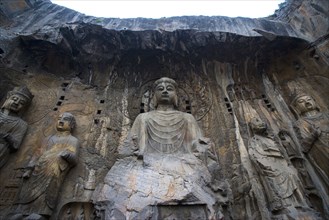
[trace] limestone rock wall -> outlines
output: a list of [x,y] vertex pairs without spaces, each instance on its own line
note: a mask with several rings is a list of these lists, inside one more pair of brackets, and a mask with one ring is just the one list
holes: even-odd
[[324,36],[328,34],[328,9],[329,5],[328,1],[305,1],[299,0],[293,1],[289,0],[284,3],[285,7],[277,11],[273,16],[275,20],[279,20],[291,24],[295,29],[299,30],[299,33],[303,35],[307,38],[314,39]]
[[[328,1],[290,1],[274,17],[259,19],[215,17],[185,17],[154,19],[122,19],[89,17],[46,1],[21,1],[11,4],[7,3],[1,6],[0,39],[0,98],[3,103],[7,92],[16,86],[27,85],[35,96],[31,105],[22,115],[29,125],[27,134],[18,152],[11,154],[8,162],[0,171],[0,218],[11,212],[15,198],[21,186],[21,177],[29,162],[41,144],[41,140],[55,131],[54,124],[59,113],[67,111],[75,115],[78,124],[73,134],[81,141],[78,165],[71,170],[64,183],[52,219],[63,219],[69,216],[91,218],[96,218],[97,214],[90,199],[96,185],[102,183],[104,177],[116,160],[117,148],[124,141],[135,118],[140,112],[152,110],[149,104],[152,84],[158,78],[165,76],[175,79],[179,86],[180,110],[193,114],[206,136],[214,141],[220,160],[220,172],[212,174],[218,179],[227,181],[230,187],[224,190],[229,202],[221,205],[225,219],[260,219],[279,218],[270,208],[270,198],[263,198],[267,191],[260,183],[261,175],[256,172],[248,153],[248,145],[252,135],[248,124],[255,113],[267,123],[275,136],[284,129],[300,149],[300,142],[293,127],[298,117],[290,107],[292,95],[296,90],[303,90],[313,96],[322,112],[328,112],[329,104],[329,72],[328,15],[325,9]],[[304,183],[303,193],[311,207],[324,218],[328,218],[328,196],[317,184],[310,191]],[[312,180],[318,180],[317,174],[312,173]]]

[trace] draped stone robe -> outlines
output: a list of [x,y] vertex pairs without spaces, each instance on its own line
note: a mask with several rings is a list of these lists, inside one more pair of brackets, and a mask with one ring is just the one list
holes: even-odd
[[186,159],[193,155],[192,153],[193,143],[201,137],[201,132],[197,123],[192,115],[177,111],[152,111],[145,114],[141,114],[137,117],[131,130],[131,134],[132,134],[138,137],[138,144],[139,154],[146,158],[151,157],[158,154],[163,155],[169,155],[182,158],[187,157]]
[[215,202],[214,195],[207,186],[211,180],[211,176],[205,164],[192,153],[198,148],[198,139],[202,137],[201,131],[194,117],[190,114],[172,110],[170,111],[161,111],[157,110],[138,115],[127,138],[125,143],[119,147],[119,159],[110,170],[104,180],[104,184],[96,189],[93,198],[94,202],[107,202],[107,213],[104,219],[119,218],[136,219],[151,217],[140,214],[147,211],[147,207],[162,204],[200,204],[207,205],[209,212],[209,216],[214,215],[213,206]]
[[[318,113],[317,115],[300,118],[295,125],[299,137],[304,151],[308,159],[324,184],[326,192],[329,194],[329,113]],[[320,133],[319,136],[314,136],[312,130],[319,129]]]
[[294,197],[299,197],[299,179],[296,170],[289,165],[287,161],[284,157],[279,148],[278,144],[271,138],[258,135],[254,135],[251,139],[249,143],[249,147],[248,151],[251,159],[256,169],[260,175],[269,201],[273,210],[281,209],[285,206],[294,205],[304,205],[304,201]]
[[[9,158],[9,154],[11,150],[13,151],[18,150],[25,135],[28,127],[27,123],[19,117],[6,115],[4,114],[0,111],[0,168],[6,163]],[[11,142],[13,143],[9,143],[4,137],[4,136],[9,135],[11,136]]]
[[[59,191],[65,177],[68,172],[77,162],[77,156],[79,144],[77,138],[71,135],[62,136],[52,135],[45,141],[44,145],[45,151],[37,161],[34,169],[29,179],[23,181],[21,189],[17,199],[18,208],[16,212],[26,215],[34,213],[42,215],[51,215],[56,204]],[[69,153],[69,159],[64,159],[59,155],[65,151]]]

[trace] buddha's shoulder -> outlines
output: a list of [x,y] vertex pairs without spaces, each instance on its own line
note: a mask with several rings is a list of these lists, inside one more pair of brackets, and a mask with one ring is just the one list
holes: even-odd
[[163,111],[153,110],[153,111],[142,113],[141,113],[135,118],[138,119],[136,118],[141,118],[150,117],[156,115],[172,115],[172,114],[181,116],[182,117],[189,119],[194,119],[194,116],[188,113],[180,111],[174,110],[167,111]]

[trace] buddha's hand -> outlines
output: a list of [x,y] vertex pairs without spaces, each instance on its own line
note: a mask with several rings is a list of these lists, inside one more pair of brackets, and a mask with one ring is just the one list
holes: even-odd
[[133,144],[132,148],[135,152],[137,149],[137,152],[139,148],[138,145],[138,136],[135,134],[134,133],[131,137],[132,144]]
[[0,133],[0,143],[3,144],[8,144],[8,140],[7,142],[6,137],[9,135],[6,133]]
[[134,136],[133,134],[131,138],[133,145],[132,147],[133,153],[136,157],[137,156],[138,159],[143,159],[143,154],[142,149],[139,148],[138,141],[138,137],[135,133]]
[[7,133],[8,134],[5,134],[1,133],[0,136],[4,141],[8,143],[10,150],[14,151],[18,149],[15,149],[14,144],[15,146],[15,140],[12,135]]
[[312,127],[312,136],[318,138],[321,134],[321,130],[318,126],[314,125]]
[[5,139],[8,134],[6,133],[0,133],[0,137],[1,139]]
[[193,151],[196,152],[203,153],[207,151],[212,145],[212,141],[208,138],[202,137],[200,138],[199,138],[195,141],[193,143]]
[[64,150],[66,151],[63,151],[60,153],[60,157],[65,160],[70,160],[72,158],[72,154],[68,151]]
[[202,137],[201,136],[198,140],[199,144],[204,145],[212,146],[211,145],[213,144],[210,138]]
[[29,167],[27,171],[25,171],[23,175],[22,174],[23,179],[27,179],[30,178],[31,174],[32,174],[33,168],[31,167]]
[[300,138],[307,138],[313,140],[313,139],[317,139],[321,134],[321,129],[315,124],[306,123],[302,123],[297,127],[299,131]]

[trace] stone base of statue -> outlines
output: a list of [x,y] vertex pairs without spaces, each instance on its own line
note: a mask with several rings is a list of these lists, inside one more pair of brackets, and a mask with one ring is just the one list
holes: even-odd
[[143,160],[133,156],[119,159],[111,169],[105,178],[104,184],[97,187],[92,199],[96,205],[100,206],[104,213],[102,219],[202,219],[221,219],[221,212],[215,213],[216,199],[216,195],[209,186],[211,180],[211,176],[206,166],[192,154],[178,155],[155,154],[144,157]]

